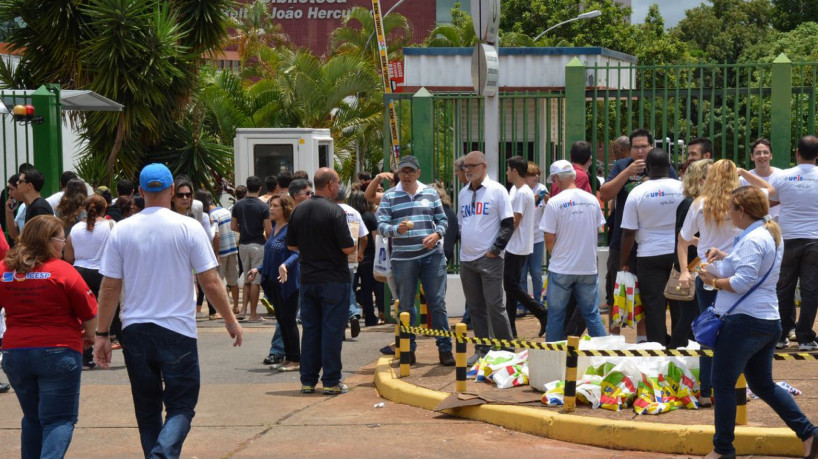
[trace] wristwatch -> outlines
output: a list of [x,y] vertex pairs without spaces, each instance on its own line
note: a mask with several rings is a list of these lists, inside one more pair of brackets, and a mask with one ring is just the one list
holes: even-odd
[[714,290],[720,290],[716,283],[717,278],[714,277],[712,281],[711,282],[711,286],[712,286]]
[[110,337],[110,333],[109,331],[103,332],[101,332],[97,330],[96,332],[95,330],[95,336],[99,337],[103,337],[107,338]]

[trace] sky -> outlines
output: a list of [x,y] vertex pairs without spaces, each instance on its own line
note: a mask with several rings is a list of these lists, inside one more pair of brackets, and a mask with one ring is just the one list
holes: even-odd
[[695,8],[701,4],[704,0],[631,0],[633,13],[631,22],[635,24],[642,22],[647,14],[649,6],[654,3],[659,4],[660,12],[665,21],[665,27],[669,28],[677,24],[685,15],[685,10]]

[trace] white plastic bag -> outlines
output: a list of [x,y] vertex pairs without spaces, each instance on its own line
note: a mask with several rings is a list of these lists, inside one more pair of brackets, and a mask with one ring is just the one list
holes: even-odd
[[391,275],[391,264],[388,249],[388,238],[379,235],[375,237],[375,257],[373,269],[373,277],[380,282],[386,282],[388,277]]

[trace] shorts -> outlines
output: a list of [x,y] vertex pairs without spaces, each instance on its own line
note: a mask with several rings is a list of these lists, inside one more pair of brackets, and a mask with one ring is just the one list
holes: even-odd
[[[264,246],[261,244],[250,243],[252,244],[239,244],[239,254],[245,273],[250,271],[251,269],[258,268],[263,262],[263,256]],[[252,282],[248,282],[245,278],[245,285],[253,284],[254,285],[260,285],[261,280],[261,276],[256,276]]]
[[227,286],[238,286],[238,253],[233,253],[219,258],[219,266],[218,270],[220,278],[226,281]]

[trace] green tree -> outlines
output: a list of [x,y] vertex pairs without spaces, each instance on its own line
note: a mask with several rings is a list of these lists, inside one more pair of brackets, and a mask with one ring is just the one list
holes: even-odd
[[[378,46],[372,12],[368,9],[361,7],[355,7],[350,10],[350,14],[344,20],[344,25],[331,33],[330,48],[331,53],[347,54],[364,57],[374,65],[379,67]],[[390,60],[398,58],[402,55],[402,49],[409,45],[413,36],[413,32],[410,22],[403,16],[396,13],[391,13],[382,19],[387,46],[387,54]]]
[[637,57],[639,65],[679,64],[693,60],[687,49],[687,45],[674,36],[667,33],[664,24],[664,20],[661,15],[657,4],[652,4],[642,24],[636,27],[636,44],[633,54]]
[[567,23],[554,29],[541,39],[541,45],[552,46],[600,46],[627,53],[632,53],[636,45],[634,38],[634,28],[629,21],[631,10],[612,0],[596,0],[585,2],[577,2],[573,0],[504,0],[501,4],[501,15],[500,28],[502,32],[516,32],[535,37],[550,27],[575,17],[584,12],[598,10],[603,14],[599,17]]
[[478,41],[474,28],[471,16],[466,12],[462,10],[460,3],[455,3],[455,7],[451,9],[452,22],[438,26],[430,32],[429,36],[423,41],[423,46],[428,47],[473,47]]
[[[88,172],[96,175],[83,177],[94,184],[110,184],[119,176],[134,177],[149,153],[160,148],[187,115],[187,105],[197,85],[197,70],[203,54],[218,49],[226,34],[227,13],[230,0],[94,0],[83,2],[68,0],[0,0],[0,22],[21,19],[25,25],[12,31],[8,39],[12,49],[22,53],[21,61],[15,73],[5,66],[0,70],[5,81],[15,86],[32,88],[53,81],[68,89],[89,89],[124,105],[123,112],[89,112],[78,116],[80,134],[87,142],[83,164]],[[222,175],[227,171],[216,171]]]
[[262,0],[258,0],[244,9],[244,13],[239,19],[231,18],[229,25],[234,30],[225,43],[226,47],[235,48],[240,59],[240,66],[243,70],[249,62],[258,63],[262,61],[261,54],[265,48],[271,48],[290,45],[289,37],[284,33],[280,24],[275,23],[270,15],[268,3]]
[[712,0],[712,5],[703,4],[687,11],[685,16],[671,32],[674,37],[688,44],[692,54],[704,62],[733,63],[737,62],[744,49],[766,40],[773,31],[771,23],[772,8],[769,0]]
[[792,62],[818,62],[818,22],[803,22],[794,29],[787,32],[775,32],[765,41],[757,43],[743,51],[740,60],[744,62],[771,62],[782,53],[786,54]]
[[818,2],[811,0],[772,0],[773,8],[772,22],[777,30],[786,32],[794,29],[800,24],[805,22],[818,21]]

